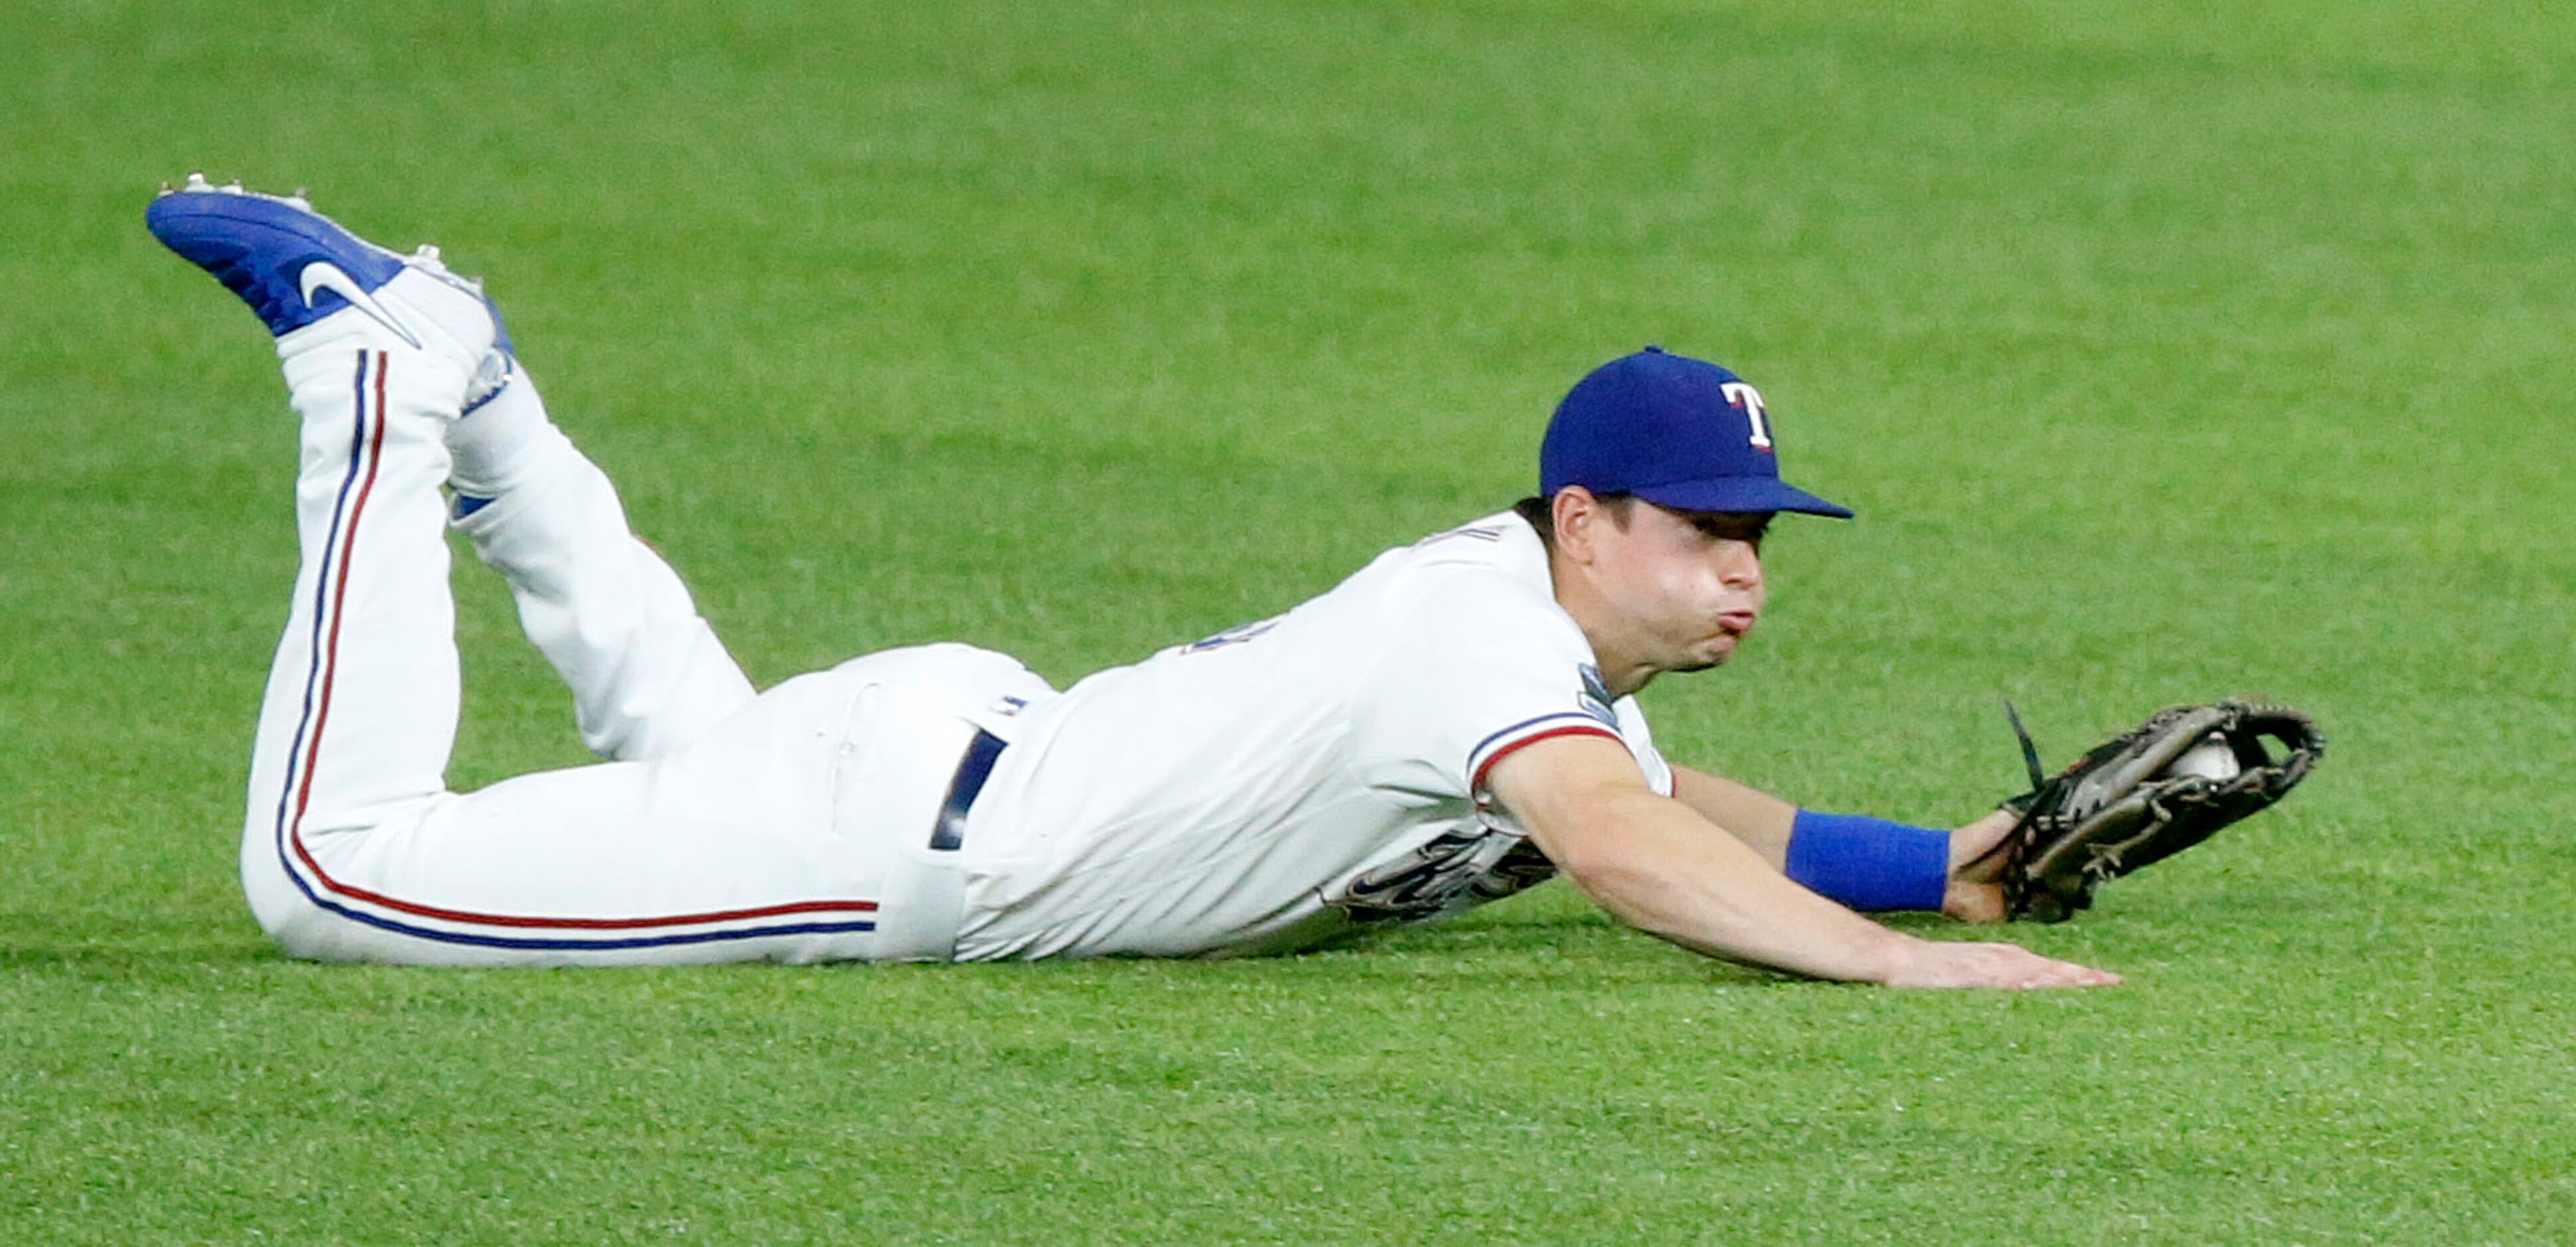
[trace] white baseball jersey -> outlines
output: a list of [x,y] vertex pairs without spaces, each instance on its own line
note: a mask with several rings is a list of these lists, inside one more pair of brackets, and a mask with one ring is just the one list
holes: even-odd
[[1482,786],[1489,767],[1516,748],[1574,732],[1621,740],[1659,793],[1673,784],[1634,699],[1608,700],[1583,633],[1554,599],[1545,548],[1528,523],[1507,511],[1384,554],[1334,589],[1282,615],[1097,674],[1030,709],[971,816],[960,960],[1050,956],[1239,954],[1309,947],[1374,921],[1436,919],[1527,887],[1554,872]]

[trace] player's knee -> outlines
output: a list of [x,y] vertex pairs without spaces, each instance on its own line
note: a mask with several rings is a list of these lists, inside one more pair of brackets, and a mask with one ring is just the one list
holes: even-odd
[[255,922],[288,956],[306,960],[345,960],[347,953],[333,954],[338,920],[301,891],[272,853],[257,853],[246,845],[242,866],[242,880],[245,898]]

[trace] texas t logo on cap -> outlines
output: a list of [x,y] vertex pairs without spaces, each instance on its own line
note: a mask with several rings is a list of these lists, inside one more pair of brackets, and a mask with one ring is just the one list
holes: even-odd
[[1774,447],[1765,422],[1765,412],[1760,394],[1750,385],[1737,380],[1720,385],[1720,393],[1726,402],[1739,409],[1749,425],[1749,444],[1760,450],[1769,451]]
[[1852,511],[1781,481],[1775,453],[1775,431],[1761,395],[1747,382],[1722,366],[1650,347],[1595,368],[1568,392],[1548,426],[1541,452],[1541,494],[1548,497],[1573,484],[1597,494],[1630,493],[1672,510],[1746,513],[1792,511],[1849,519]]

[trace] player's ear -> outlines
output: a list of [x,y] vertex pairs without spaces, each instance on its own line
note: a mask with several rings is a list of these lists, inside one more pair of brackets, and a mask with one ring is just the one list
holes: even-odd
[[1583,486],[1567,485],[1549,499],[1553,532],[1553,544],[1574,563],[1587,564],[1592,561],[1596,526],[1607,518],[1605,508],[1599,499]]

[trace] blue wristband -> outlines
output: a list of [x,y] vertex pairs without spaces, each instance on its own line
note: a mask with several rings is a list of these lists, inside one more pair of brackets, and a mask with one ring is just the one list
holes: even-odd
[[1950,833],[1865,816],[1824,814],[1800,808],[1796,814],[1786,852],[1786,873],[1790,879],[1850,908],[1862,911],[1939,910],[1949,878]]

